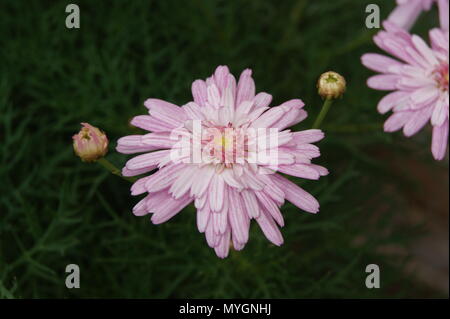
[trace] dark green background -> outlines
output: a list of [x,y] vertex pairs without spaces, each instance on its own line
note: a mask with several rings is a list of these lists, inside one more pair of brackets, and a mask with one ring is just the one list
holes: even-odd
[[[401,134],[385,134],[381,129],[384,118],[376,112],[376,103],[383,94],[367,88],[364,81],[372,74],[359,63],[361,54],[377,50],[370,39],[375,32],[364,28],[365,6],[369,3],[380,3],[382,18],[387,17],[395,1],[301,1],[267,1],[253,0],[231,1],[12,1],[0,0],[0,298],[71,298],[75,297],[172,298],[308,298],[437,297],[439,293],[420,284],[413,273],[406,276],[403,265],[408,260],[379,253],[383,245],[403,246],[424,233],[420,225],[401,227],[393,221],[394,214],[409,218],[405,202],[396,195],[403,190],[422,187],[407,171],[399,172],[388,166],[392,155],[407,161],[413,159],[431,167],[448,165],[433,161],[429,150],[430,134],[426,131],[407,141]],[[288,203],[282,209],[287,225],[282,229],[285,240],[283,247],[275,247],[266,240],[257,226],[252,225],[249,243],[242,252],[232,252],[226,260],[219,259],[196,228],[194,208],[190,207],[163,225],[153,226],[148,217],[136,218],[130,211],[137,199],[129,195],[129,183],[103,170],[98,164],[84,164],[72,153],[71,136],[78,131],[80,122],[86,121],[106,131],[111,141],[108,159],[121,167],[129,157],[115,152],[117,137],[140,132],[127,124],[132,116],[147,112],[142,102],[151,96],[181,105],[191,100],[190,85],[193,80],[209,76],[218,64],[226,64],[236,76],[245,68],[252,67],[257,89],[273,94],[275,105],[292,98],[302,98],[310,117],[294,129],[309,129],[322,104],[314,87],[320,73],[331,69],[339,72],[347,78],[348,88],[345,97],[334,104],[323,126],[327,138],[319,143],[322,155],[316,162],[327,167],[332,174],[317,181],[297,181],[321,201],[321,212],[316,215],[305,213]],[[382,269],[381,290],[365,288],[365,265],[377,263]],[[69,290],[64,285],[66,264],[77,263],[81,269],[81,288]],[[76,2],[81,8],[81,29],[65,28],[65,5]],[[437,24],[434,10],[425,15],[414,31],[424,35],[428,27]],[[391,185],[395,191],[385,191],[385,184]]]

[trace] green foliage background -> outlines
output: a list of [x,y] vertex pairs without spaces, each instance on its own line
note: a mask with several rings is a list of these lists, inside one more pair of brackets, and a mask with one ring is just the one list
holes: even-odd
[[[384,162],[373,156],[381,147],[408,157],[412,156],[434,165],[429,150],[429,136],[405,145],[401,134],[384,134],[381,129],[384,118],[376,113],[376,103],[383,94],[366,88],[365,80],[372,73],[361,66],[359,58],[365,52],[377,50],[370,39],[374,32],[364,27],[366,1],[353,0],[319,1],[262,1],[258,0],[222,1],[193,0],[189,1],[75,1],[81,7],[81,30],[70,30],[65,27],[65,6],[73,1],[12,1],[0,0],[0,298],[7,298],[340,298],[373,298],[437,296],[402,271],[405,260],[396,260],[378,253],[378,248],[387,244],[407,245],[409,240],[419,235],[420,229],[404,229],[392,223],[392,212],[402,211],[402,205],[392,194],[381,192],[385,183],[394,183],[398,187],[415,181],[392,173]],[[225,261],[217,258],[196,228],[194,208],[189,207],[164,225],[153,226],[148,217],[136,218],[130,210],[137,200],[129,194],[129,184],[103,170],[96,164],[85,164],[72,154],[71,136],[79,130],[79,122],[86,121],[105,130],[111,141],[109,159],[121,167],[129,157],[114,152],[117,138],[140,131],[127,125],[130,117],[147,112],[142,102],[152,96],[181,105],[190,100],[190,84],[194,79],[207,77],[220,64],[227,64],[236,76],[246,67],[252,68],[258,91],[273,93],[275,105],[292,98],[304,99],[310,117],[294,129],[309,129],[322,104],[314,85],[322,72],[332,69],[344,75],[348,83],[347,95],[332,107],[323,127],[328,137],[319,143],[322,155],[317,162],[329,168],[332,174],[318,181],[297,181],[321,201],[321,212],[316,215],[305,213],[288,203],[282,209],[286,222],[283,232],[286,244],[276,248],[266,240],[257,226],[253,224],[249,243],[242,252],[232,252]],[[365,284],[365,265],[376,262],[382,269],[382,289],[366,289]],[[69,290],[64,285],[66,264],[77,263],[81,269],[81,288]],[[422,35],[435,22],[436,11],[430,11],[415,29]],[[371,1],[380,5],[382,18],[387,17],[395,1]],[[376,209],[379,202],[384,204],[384,210]]]

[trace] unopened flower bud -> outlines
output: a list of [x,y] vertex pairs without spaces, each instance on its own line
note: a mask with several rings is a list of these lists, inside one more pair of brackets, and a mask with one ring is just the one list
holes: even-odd
[[81,129],[79,133],[73,136],[73,145],[75,153],[80,157],[82,161],[87,162],[93,162],[103,157],[107,153],[108,149],[108,144],[109,142],[107,136],[99,129],[87,123],[81,123],[83,127]]
[[346,82],[344,78],[339,74],[335,72],[329,71],[322,74],[319,79],[317,84],[318,92],[321,97],[325,99],[336,99],[342,96],[346,89]]

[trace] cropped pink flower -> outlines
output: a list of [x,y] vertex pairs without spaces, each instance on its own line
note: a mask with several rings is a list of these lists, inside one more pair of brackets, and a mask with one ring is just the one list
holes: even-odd
[[436,0],[397,0],[397,5],[395,9],[391,12],[387,20],[392,23],[403,29],[408,30],[413,26],[422,11],[431,9],[432,3]]
[[[430,30],[429,35],[431,43],[431,49],[420,36],[410,34],[389,22],[384,22],[385,31],[380,31],[374,38],[375,43],[382,49],[396,58],[397,60],[380,54],[370,53],[362,56],[362,62],[366,67],[383,74],[372,76],[367,83],[372,89],[392,91],[378,102],[378,111],[383,114],[389,111],[394,111],[384,124],[384,130],[389,133],[403,128],[404,136],[411,136],[418,132],[429,120],[433,128],[433,133],[431,150],[435,159],[440,160],[444,158],[446,152],[448,140],[449,112],[449,95],[448,91],[449,81],[449,29],[437,28]],[[448,25],[448,10],[447,15],[442,18],[443,26]]]
[[[192,85],[193,101],[180,107],[158,99],[149,99],[144,103],[150,114],[137,116],[130,123],[151,133],[122,137],[118,142],[117,150],[125,154],[142,153],[128,161],[122,172],[126,176],[136,176],[158,169],[154,174],[140,178],[131,188],[132,195],[147,194],[132,210],[135,215],[140,216],[152,213],[151,221],[155,224],[166,222],[193,201],[197,210],[197,226],[199,231],[205,234],[208,245],[213,248],[219,257],[224,258],[228,255],[230,242],[235,250],[242,250],[249,238],[250,220],[255,219],[266,237],[277,246],[284,242],[279,228],[285,224],[280,209],[286,199],[306,212],[317,213],[320,205],[313,196],[275,171],[303,178],[316,180],[329,173],[325,168],[311,163],[311,159],[320,156],[318,147],[311,144],[325,137],[320,130],[311,130],[292,132],[286,128],[302,121],[308,115],[303,109],[304,103],[298,99],[290,100],[276,107],[269,107],[273,96],[263,92],[255,94],[255,85],[249,69],[243,71],[237,84],[235,79],[226,66],[219,66],[213,75],[205,80],[195,80]],[[182,155],[174,159],[183,144],[173,139],[175,131],[186,137],[189,144],[195,139],[194,124],[200,123],[203,132],[229,132],[220,138],[201,135],[199,145],[203,155],[200,162],[187,161]],[[257,138],[246,134],[252,129],[265,129],[272,128],[266,137],[277,137],[277,144],[270,150],[257,146]],[[277,164],[248,160],[264,151],[275,151]]]

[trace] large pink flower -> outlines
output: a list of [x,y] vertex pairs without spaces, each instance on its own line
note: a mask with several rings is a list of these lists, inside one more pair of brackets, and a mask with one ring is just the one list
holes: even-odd
[[[385,113],[392,109],[393,113],[384,124],[384,130],[389,133],[403,128],[405,136],[411,136],[418,132],[430,120],[433,127],[432,148],[432,153],[435,159],[440,160],[445,156],[448,140],[449,112],[449,35],[448,28],[434,29],[430,30],[429,34],[431,42],[431,48],[418,35],[412,35],[389,22],[384,22],[385,31],[380,31],[374,38],[375,43],[382,49],[399,60],[396,60],[383,55],[371,53],[362,56],[362,62],[366,67],[383,74],[370,77],[367,83],[372,89],[394,91],[382,98],[378,104],[378,112]],[[443,26],[448,25],[448,10],[446,16],[441,21],[446,22]]]
[[[272,99],[271,95],[262,92],[255,95],[255,85],[249,69],[243,71],[237,84],[235,79],[226,66],[219,66],[213,75],[205,80],[196,80],[192,85],[193,101],[180,107],[158,99],[149,99],[144,103],[150,114],[137,116],[131,122],[134,126],[153,132],[143,135],[126,136],[118,140],[117,151],[124,153],[144,153],[128,161],[122,172],[126,176],[142,175],[158,168],[156,172],[135,182],[131,189],[133,195],[148,193],[133,209],[135,215],[140,216],[152,213],[151,221],[156,225],[168,220],[193,201],[197,210],[197,229],[205,234],[208,245],[222,258],[227,257],[231,241],[234,249],[241,250],[248,241],[250,220],[255,219],[267,238],[276,245],[284,243],[279,227],[285,225],[279,207],[287,200],[307,212],[317,213],[320,205],[315,198],[292,182],[280,175],[276,171],[303,178],[316,180],[329,173],[325,168],[311,163],[311,159],[320,156],[318,147],[311,144],[322,139],[324,135],[319,129],[294,132],[284,129],[305,119],[308,114],[302,109],[304,104],[299,98],[288,101],[276,107],[268,107]],[[201,157],[194,160],[180,151],[196,146],[201,152]],[[264,162],[259,155],[263,154],[269,154]],[[174,136],[183,136],[180,142]]]

